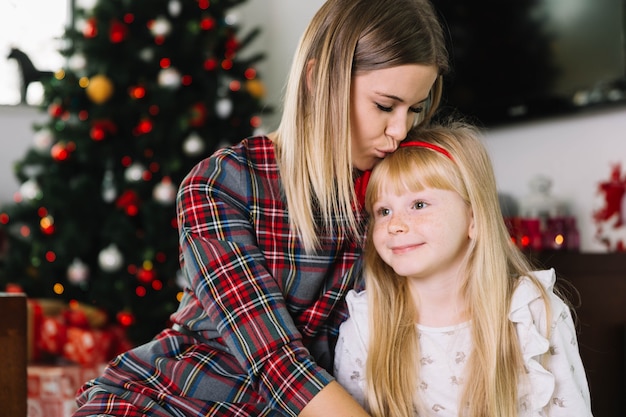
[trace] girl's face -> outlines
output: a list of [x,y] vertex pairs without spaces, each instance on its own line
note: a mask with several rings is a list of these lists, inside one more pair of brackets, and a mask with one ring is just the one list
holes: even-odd
[[384,191],[373,207],[373,243],[380,256],[398,275],[420,280],[445,279],[456,278],[464,263],[473,232],[473,219],[471,209],[455,191],[427,188],[418,192],[406,192],[400,195]]
[[398,146],[421,113],[425,111],[425,102],[438,75],[437,67],[411,64],[366,72],[355,76],[353,80],[351,94],[351,142],[353,163],[354,167],[362,171],[369,170],[388,154],[396,150]]

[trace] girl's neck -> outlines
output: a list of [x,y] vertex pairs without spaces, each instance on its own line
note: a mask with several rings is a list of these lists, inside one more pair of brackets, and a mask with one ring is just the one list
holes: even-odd
[[416,307],[416,323],[430,327],[447,327],[465,322],[470,319],[468,310],[464,299],[459,289],[458,281],[454,280],[449,282],[428,283],[420,282],[409,282],[409,288]]

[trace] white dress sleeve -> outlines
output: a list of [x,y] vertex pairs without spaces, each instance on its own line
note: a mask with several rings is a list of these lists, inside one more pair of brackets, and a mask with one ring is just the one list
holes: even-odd
[[539,291],[528,278],[521,281],[513,296],[511,311],[509,317],[515,324],[528,374],[527,384],[520,386],[520,414],[525,416],[540,417],[592,417],[588,384],[578,347],[576,331],[569,307],[552,291],[556,280],[555,271],[551,270],[539,271],[533,273],[546,289],[550,298],[551,319],[550,324],[550,339],[547,338],[547,312]]
[[368,326],[367,299],[365,292],[357,292],[352,290],[347,293],[346,299],[350,316],[340,327],[338,340],[335,348],[334,375],[336,379],[356,400],[360,405],[364,407],[365,377],[365,360],[367,356]]

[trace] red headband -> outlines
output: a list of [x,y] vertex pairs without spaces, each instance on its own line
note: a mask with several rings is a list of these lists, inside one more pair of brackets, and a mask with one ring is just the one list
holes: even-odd
[[[356,179],[355,184],[355,191],[360,207],[364,207],[365,201],[365,195],[368,182],[371,174],[371,170],[364,171],[360,177]],[[445,149],[437,145],[431,143],[420,141],[412,140],[404,141],[400,143],[399,147],[422,147],[431,149],[442,154],[454,162],[452,155]]]
[[431,143],[420,141],[410,140],[408,141],[404,141],[400,143],[399,147],[423,147],[431,149],[436,151],[446,156],[451,160],[453,159],[450,153],[445,149],[437,145]]

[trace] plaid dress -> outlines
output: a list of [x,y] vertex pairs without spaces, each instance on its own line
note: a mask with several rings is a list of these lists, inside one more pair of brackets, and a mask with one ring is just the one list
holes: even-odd
[[[347,237],[329,234],[320,236],[321,248],[316,254],[305,254],[297,237],[289,229],[288,214],[279,179],[273,144],[266,136],[249,137],[236,145],[219,151],[196,166],[181,184],[177,200],[182,270],[186,280],[186,287],[179,309],[171,316],[176,327],[163,331],[152,341],[120,355],[112,361],[102,375],[86,384],[79,390],[77,400],[79,407],[74,416],[216,416],[295,416],[331,380],[332,356],[339,325],[347,316],[344,300],[346,292],[354,286],[359,274],[360,245]],[[363,213],[358,213],[358,220],[363,222]]]

